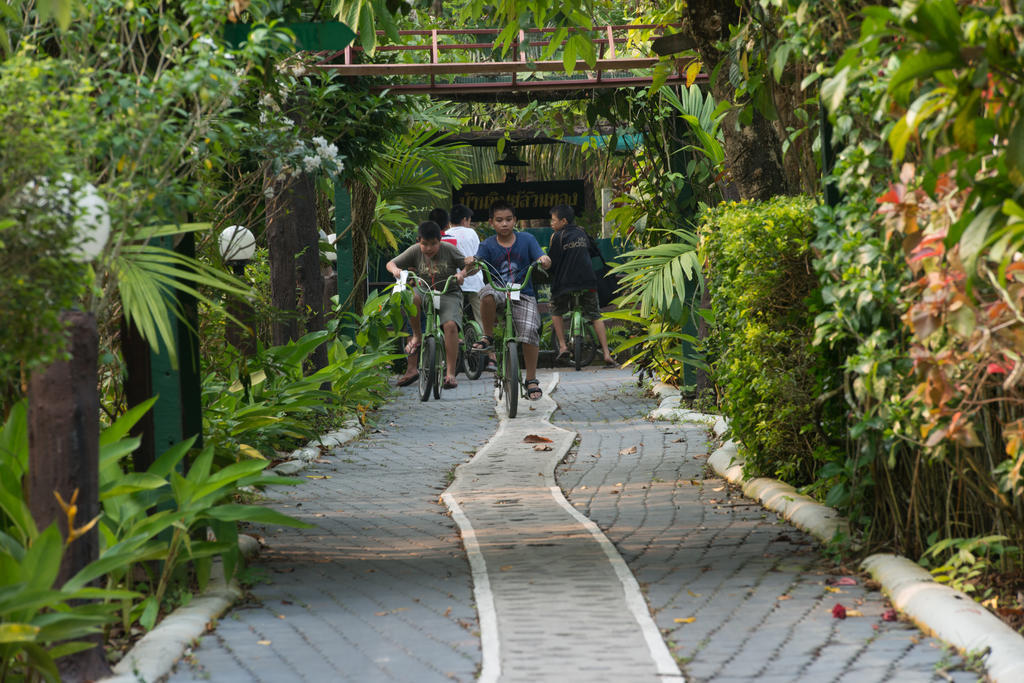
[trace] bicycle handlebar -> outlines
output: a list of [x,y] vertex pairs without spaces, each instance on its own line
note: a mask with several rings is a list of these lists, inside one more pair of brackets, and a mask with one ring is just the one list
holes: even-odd
[[494,268],[489,262],[477,259],[473,263],[479,266],[491,288],[497,291],[509,292],[518,289],[522,289],[528,284],[534,268],[540,264],[540,259],[534,261],[526,268],[522,283],[511,282],[503,286],[495,283],[495,280],[500,278],[502,282],[505,282],[503,274],[494,272]]
[[441,294],[447,293],[453,281],[457,281],[456,275],[451,275],[445,280],[443,289],[439,290],[434,289],[432,285],[412,271],[404,271],[409,273],[407,284],[410,280],[413,285],[418,284],[422,285],[426,290]]

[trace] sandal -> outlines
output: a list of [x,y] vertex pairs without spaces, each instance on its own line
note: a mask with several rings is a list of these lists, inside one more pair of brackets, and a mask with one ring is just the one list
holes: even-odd
[[457,388],[458,384],[454,377],[453,376],[444,378],[443,388],[446,390]]
[[472,346],[472,351],[483,352],[490,351],[493,347],[493,336],[481,335],[480,337]]
[[415,353],[419,350],[420,346],[420,341],[415,339],[411,339],[405,346],[405,350],[406,354],[411,355]]
[[413,374],[400,377],[396,384],[400,387],[404,387],[414,383],[419,379],[419,371]]
[[524,384],[528,399],[534,401],[538,400],[543,396],[543,392],[539,385],[541,383],[536,379],[528,379]]

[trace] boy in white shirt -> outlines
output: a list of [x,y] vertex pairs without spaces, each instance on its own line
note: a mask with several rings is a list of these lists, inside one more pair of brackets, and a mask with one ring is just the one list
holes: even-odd
[[[456,204],[450,212],[450,226],[447,231],[447,235],[454,237],[457,243],[457,247],[464,256],[475,256],[480,244],[480,240],[475,230],[471,227],[472,211],[464,205]],[[482,272],[473,275],[467,276],[462,286],[462,291],[470,304],[474,318],[482,327],[479,292],[484,283]]]

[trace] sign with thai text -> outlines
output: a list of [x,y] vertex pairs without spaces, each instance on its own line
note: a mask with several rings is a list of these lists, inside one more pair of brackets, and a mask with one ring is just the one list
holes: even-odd
[[559,204],[566,204],[572,207],[577,216],[583,213],[585,207],[584,194],[584,182],[580,180],[560,180],[543,182],[519,182],[484,184],[466,184],[452,193],[453,204],[462,204],[473,210],[473,222],[480,222],[489,220],[489,210],[492,204],[498,201],[505,201],[513,206],[518,219],[550,218],[550,208]]

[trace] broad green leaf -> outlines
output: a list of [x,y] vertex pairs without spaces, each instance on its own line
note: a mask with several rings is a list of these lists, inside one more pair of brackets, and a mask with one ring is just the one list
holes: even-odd
[[[919,52],[910,55],[904,59],[896,72],[889,81],[888,88],[889,93],[895,92],[902,85],[912,80],[925,78],[939,70],[952,68],[963,65],[958,53],[948,52]],[[834,111],[831,105],[830,110]]]
[[262,524],[273,524],[298,528],[314,528],[314,526],[283,514],[275,510],[259,506],[236,504],[217,505],[206,512],[208,517],[223,521],[245,521]]

